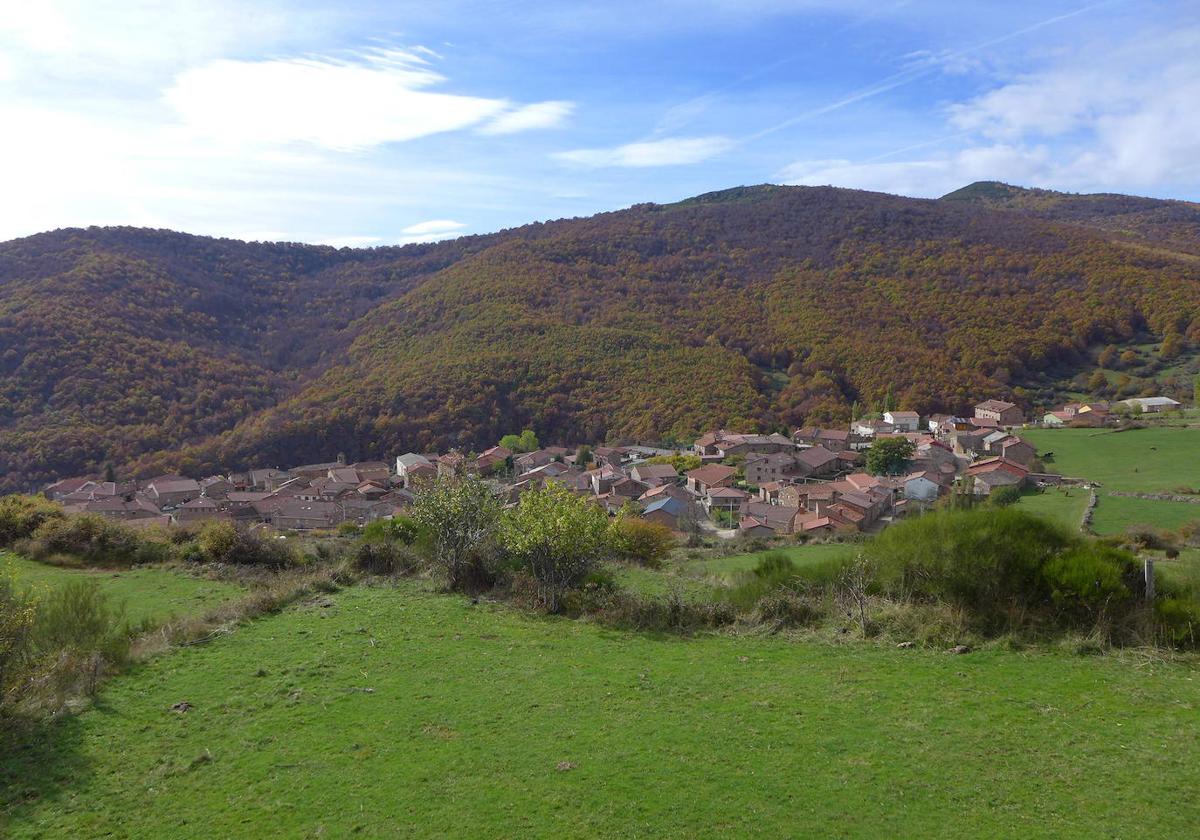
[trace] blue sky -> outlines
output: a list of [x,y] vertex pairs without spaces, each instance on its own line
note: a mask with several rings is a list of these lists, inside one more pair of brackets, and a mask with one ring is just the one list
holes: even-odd
[[74,0],[11,1],[0,16],[0,240],[74,224],[133,224],[244,238],[368,245],[421,241],[683,197],[746,183],[826,184],[933,197],[980,178],[1075,191],[1111,191],[1200,200],[1200,6],[1193,2],[903,2],[839,0],[733,0],[566,2],[315,3]]

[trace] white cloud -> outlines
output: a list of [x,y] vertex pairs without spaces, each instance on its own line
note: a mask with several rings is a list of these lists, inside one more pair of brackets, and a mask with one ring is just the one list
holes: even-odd
[[690,138],[669,138],[627,144],[608,149],[581,149],[556,153],[555,157],[564,162],[589,167],[651,167],[692,164],[701,162],[728,151],[735,143],[729,138],[720,135]]
[[507,101],[422,90],[445,80],[416,52],[393,50],[372,51],[353,60],[310,58],[257,61],[219,60],[182,73],[164,96],[190,128],[200,134],[223,142],[280,144],[302,142],[340,151],[357,150],[472,126],[505,110]]
[[359,235],[343,235],[339,236],[328,237],[318,240],[315,244],[328,246],[336,248],[342,248],[346,247],[353,248],[369,247],[377,245],[383,244],[382,238],[377,236]]
[[574,103],[566,101],[552,100],[519,107],[502,113],[480,128],[480,134],[497,135],[510,134],[530,130],[552,128],[561,125],[574,110]]
[[960,148],[920,160],[837,160],[801,161],[786,167],[780,175],[789,184],[829,184],[933,197],[975,180],[997,180],[1076,191],[1111,190],[1166,194],[1200,187],[1200,61],[1200,26],[1167,34],[1157,33],[1117,50],[1090,44],[1051,67],[1009,80],[980,95],[947,107],[948,129],[958,131]]
[[407,244],[438,241],[460,235],[466,225],[457,221],[446,219],[436,219],[409,225],[401,230],[401,235],[397,240],[399,244]]

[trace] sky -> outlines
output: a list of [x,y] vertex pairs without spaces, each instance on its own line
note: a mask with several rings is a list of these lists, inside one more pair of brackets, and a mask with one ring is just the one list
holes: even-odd
[[136,225],[247,239],[367,246],[419,242],[616,209],[645,201],[665,202],[746,183],[831,185],[932,198],[979,179],[1079,192],[1107,191],[1200,201],[1200,4],[1192,0],[941,2],[873,0],[641,0],[309,2],[254,0],[0,0],[0,240],[68,226]]

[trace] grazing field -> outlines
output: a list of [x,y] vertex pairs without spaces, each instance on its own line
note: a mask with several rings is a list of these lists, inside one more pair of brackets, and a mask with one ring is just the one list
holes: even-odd
[[1133,526],[1150,526],[1163,530],[1176,530],[1188,522],[1200,521],[1200,504],[1111,496],[1100,493],[1093,518],[1093,529],[1099,534],[1121,533]]
[[243,587],[231,583],[195,578],[165,568],[145,567],[119,571],[71,569],[51,566],[25,559],[9,553],[0,554],[0,573],[8,572],[21,587],[36,589],[57,587],[70,580],[94,579],[114,604],[124,604],[126,619],[135,624],[147,619],[159,621],[178,615],[197,613],[244,593]]
[[[506,608],[427,593],[408,583],[400,588],[354,588],[258,621],[212,643],[173,652],[109,683],[95,709],[57,722],[0,751],[6,837],[455,836],[515,837],[880,836],[1094,837],[1190,836],[1200,818],[1196,667],[988,649],[968,655],[757,637],[707,636],[692,639],[616,632],[583,622],[529,617]],[[170,709],[182,700],[193,705],[185,714]]]
[[661,569],[652,569],[624,564],[614,564],[611,568],[614,578],[621,587],[635,593],[650,596],[662,596],[674,589],[690,599],[703,600],[711,599],[714,593],[713,585],[701,577],[671,565],[665,566]]
[[685,565],[687,569],[695,573],[730,579],[735,573],[753,569],[766,554],[783,554],[799,566],[851,555],[855,549],[854,545],[828,543],[830,544],[797,545],[769,549],[764,551],[720,557],[690,562]]
[[1039,453],[1054,452],[1054,459],[1046,462],[1047,470],[1099,482],[1104,489],[1137,492],[1167,492],[1200,484],[1200,428],[1152,427],[1122,432],[1091,429],[1025,429],[1019,433],[1036,446]]
[[1029,492],[1022,496],[1016,504],[1017,508],[1049,518],[1074,531],[1079,529],[1084,511],[1090,496],[1089,491],[1077,488],[1071,489],[1048,488],[1043,492]]

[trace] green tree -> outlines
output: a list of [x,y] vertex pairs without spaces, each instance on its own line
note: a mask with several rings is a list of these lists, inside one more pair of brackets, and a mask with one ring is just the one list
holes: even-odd
[[1160,347],[1159,354],[1163,360],[1169,360],[1177,358],[1182,352],[1184,348],[1184,341],[1180,333],[1173,331],[1166,335]]
[[520,435],[512,434],[505,435],[499,440],[499,445],[510,450],[515,453],[522,453],[531,452],[537,450],[540,446],[538,438],[532,430],[526,428]]
[[894,475],[902,472],[915,451],[915,445],[905,437],[881,437],[874,440],[866,454],[866,466],[869,472],[875,475]]
[[1097,394],[1101,393],[1107,388],[1108,380],[1102,370],[1095,370],[1088,379],[1087,388],[1090,393]]
[[476,477],[441,477],[421,491],[413,507],[412,517],[429,538],[432,563],[444,572],[449,588],[459,591],[484,587],[494,582],[496,568],[496,537],[503,506],[501,499],[494,494],[490,486]]
[[576,452],[575,466],[581,469],[586,469],[593,459],[593,453],[590,447],[586,445],[580,445]]
[[702,460],[699,455],[681,453],[679,454],[654,456],[646,460],[646,464],[668,464],[674,467],[677,473],[681,475],[689,471],[699,468],[703,464]]
[[1115,346],[1110,344],[1105,347],[1099,355],[1097,361],[1100,367],[1112,369],[1119,360],[1119,353]]
[[524,493],[515,507],[505,512],[500,527],[501,543],[508,556],[529,573],[536,583],[539,603],[550,613],[559,612],[564,592],[579,585],[608,552],[608,518],[604,510],[587,498],[576,495],[561,485],[551,484],[539,490]]

